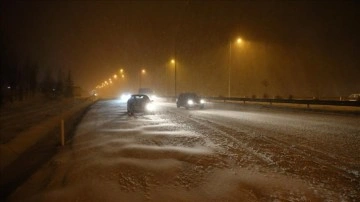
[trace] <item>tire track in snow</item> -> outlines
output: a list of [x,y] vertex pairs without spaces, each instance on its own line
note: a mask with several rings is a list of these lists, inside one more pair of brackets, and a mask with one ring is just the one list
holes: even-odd
[[[222,141],[219,139],[223,139],[226,138],[230,140],[223,143],[222,147],[226,147],[236,153],[236,154],[232,155],[237,157],[235,158],[240,158],[238,153],[238,149],[242,149],[242,151],[245,155],[249,155],[250,153],[251,157],[246,160],[255,161],[264,165],[270,165],[274,164],[274,162],[251,147],[247,146],[247,144],[231,135],[229,135],[229,131],[225,130],[217,125],[219,124],[214,124],[210,121],[192,117],[187,115],[188,116],[181,114],[177,113],[175,114],[187,120],[191,120],[194,124],[195,123],[199,125],[194,127],[196,127],[196,131],[201,133],[211,139],[214,139],[214,136],[217,136],[216,140],[212,142],[217,142]],[[229,145],[229,142],[235,142],[238,146],[238,147],[231,145]],[[178,120],[174,120],[179,122],[179,118]],[[198,129],[200,128],[198,127],[202,127],[202,129]],[[239,134],[238,130],[236,133]],[[211,135],[206,135],[209,134]]]
[[[354,190],[354,187],[360,187],[360,182],[358,173],[354,170],[349,169],[348,166],[337,163],[338,165],[333,163],[338,161],[330,155],[318,151],[309,147],[296,145],[283,141],[278,138],[270,137],[263,135],[254,138],[243,132],[239,132],[236,128],[223,123],[219,124],[209,120],[193,116],[189,116],[187,117],[181,114],[181,116],[209,128],[234,141],[247,151],[263,161],[267,167],[274,168],[274,166],[278,167],[284,172],[294,174],[300,178],[304,178],[312,184],[320,184],[333,190],[341,190],[341,197],[351,199],[349,200],[360,198],[359,191],[360,188]],[[264,128],[253,128],[258,133],[270,134],[275,132]],[[277,135],[282,137],[287,134],[280,134],[276,132]],[[300,164],[303,165],[302,169],[298,168]],[[279,157],[279,153],[284,156]],[[313,181],[315,179],[318,181]]]

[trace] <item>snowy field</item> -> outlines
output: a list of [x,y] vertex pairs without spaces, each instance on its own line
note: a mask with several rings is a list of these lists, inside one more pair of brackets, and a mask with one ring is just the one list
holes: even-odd
[[237,111],[222,110],[210,108],[203,110],[176,108],[174,103],[159,103],[157,112],[153,114],[138,114],[131,116],[126,115],[126,105],[114,100],[98,101],[92,106],[78,127],[73,140],[33,175],[9,197],[9,201],[360,201],[360,117],[355,115],[343,115],[314,113],[241,108]]
[[1,126],[0,143],[3,144],[8,142],[12,139],[16,137],[19,133],[25,131],[29,128],[40,123],[45,120],[58,115],[68,110],[77,105],[80,101],[72,99],[65,99],[51,100],[43,98],[39,96],[32,99],[32,100],[10,104],[9,103],[5,106],[0,109],[1,116],[0,117]]

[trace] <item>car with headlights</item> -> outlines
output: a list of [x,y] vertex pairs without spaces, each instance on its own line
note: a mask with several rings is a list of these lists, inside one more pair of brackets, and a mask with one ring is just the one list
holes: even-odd
[[177,108],[184,107],[187,109],[192,108],[198,108],[203,109],[205,106],[205,100],[200,98],[196,93],[181,93],[178,97],[176,102]]
[[144,94],[134,94],[128,99],[127,104],[127,111],[129,114],[133,114],[137,112],[153,112],[154,110],[154,106],[152,102],[148,96]]

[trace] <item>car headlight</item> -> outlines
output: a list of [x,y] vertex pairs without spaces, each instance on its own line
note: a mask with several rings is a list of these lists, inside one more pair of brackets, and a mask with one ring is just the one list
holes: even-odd
[[202,98],[200,101],[201,104],[204,104],[205,102],[204,98],[203,100]]
[[155,105],[152,103],[147,103],[145,107],[147,111],[154,111],[155,109]]
[[120,98],[120,99],[122,102],[126,102],[130,99],[131,95],[129,94],[122,94]]
[[151,100],[156,100],[157,98],[157,96],[156,95],[152,95],[151,98]]
[[194,104],[193,100],[189,100],[187,101],[188,105],[193,105]]

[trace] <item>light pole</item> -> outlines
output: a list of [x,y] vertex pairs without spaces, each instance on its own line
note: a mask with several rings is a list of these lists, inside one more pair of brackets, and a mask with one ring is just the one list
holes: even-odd
[[142,80],[142,74],[143,76],[146,72],[145,68],[144,70],[143,68],[140,72],[139,77],[139,88],[141,88]]
[[[232,55],[232,42],[233,44],[232,40],[230,40],[229,45],[229,60],[228,75],[228,97],[231,97],[231,69],[232,63],[231,65],[232,59],[231,61]],[[241,38],[237,38],[236,42],[237,44],[241,44],[242,43],[242,39]]]
[[176,97],[177,96],[176,91],[176,61],[177,60],[173,59],[172,58],[171,63],[174,64],[174,96]]

